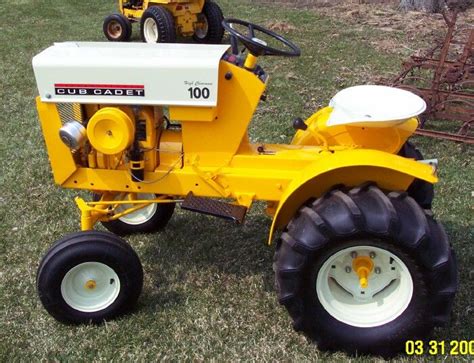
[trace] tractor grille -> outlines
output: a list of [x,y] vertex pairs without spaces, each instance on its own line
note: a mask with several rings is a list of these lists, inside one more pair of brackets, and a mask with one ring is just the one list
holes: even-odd
[[78,103],[59,103],[58,102],[57,107],[60,117],[62,124],[66,123],[66,122],[74,120],[83,123],[84,121],[84,111],[82,105]]

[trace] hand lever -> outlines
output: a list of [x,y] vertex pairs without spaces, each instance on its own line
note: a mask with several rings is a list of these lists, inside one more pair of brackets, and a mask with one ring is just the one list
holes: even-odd
[[303,130],[303,131],[307,130],[308,127],[303,120],[303,119],[300,118],[296,118],[293,122],[293,128],[296,130]]

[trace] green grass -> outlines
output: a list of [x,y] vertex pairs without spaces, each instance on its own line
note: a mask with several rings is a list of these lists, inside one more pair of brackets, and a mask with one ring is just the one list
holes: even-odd
[[[183,359],[313,361],[319,358],[342,360],[348,358],[342,353],[321,353],[302,336],[294,332],[286,312],[276,301],[271,266],[273,250],[264,245],[270,224],[260,205],[253,209],[244,227],[232,227],[223,221],[179,211],[173,217],[166,231],[158,234],[134,236],[128,239],[141,257],[145,272],[144,290],[135,313],[105,325],[72,327],[59,324],[43,310],[35,292],[35,273],[40,258],[52,243],[64,235],[79,230],[79,216],[72,199],[75,193],[54,186],[34,104],[34,98],[37,92],[31,66],[32,56],[56,41],[75,40],[102,40],[102,19],[116,7],[113,0],[101,1],[20,0],[11,5],[0,3],[0,67],[1,71],[0,154],[1,167],[0,182],[0,360],[128,360]],[[227,15],[265,24],[277,19],[296,26],[287,35],[302,47],[303,55],[300,59],[268,58],[263,62],[271,77],[268,102],[262,104],[251,126],[251,136],[254,141],[288,142],[293,132],[290,121],[296,116],[308,116],[317,108],[325,104],[338,89],[360,83],[399,70],[401,56],[379,52],[370,44],[384,36],[369,28],[355,31],[348,25],[301,10],[291,10],[275,6],[260,6],[251,1],[219,0]],[[473,147],[423,138],[415,138],[416,142],[428,158],[439,158],[441,182],[436,186],[437,197],[433,210],[445,227],[458,253],[461,284],[454,311],[454,321],[450,327],[436,331],[433,338],[438,340],[473,339],[474,334],[472,262],[474,258],[473,204],[474,196]],[[403,31],[388,35],[404,41]],[[374,360],[359,357],[356,361]]]

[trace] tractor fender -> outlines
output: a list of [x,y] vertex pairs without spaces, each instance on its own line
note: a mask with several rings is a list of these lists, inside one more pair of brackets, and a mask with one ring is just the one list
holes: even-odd
[[300,207],[310,199],[319,197],[334,187],[344,185],[350,187],[356,186],[366,182],[374,182],[382,189],[392,191],[406,191],[414,179],[420,179],[433,184],[437,182],[436,170],[432,166],[392,154],[376,150],[357,149],[336,152],[323,157],[304,168],[298,176],[288,186],[283,193],[275,212],[269,235],[268,244],[271,245],[275,230],[286,226]]

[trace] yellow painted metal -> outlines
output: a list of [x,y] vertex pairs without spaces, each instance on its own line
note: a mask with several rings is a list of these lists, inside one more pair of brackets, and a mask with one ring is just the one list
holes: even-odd
[[229,197],[231,194],[230,190],[226,186],[221,184],[219,180],[220,169],[210,172],[207,172],[199,168],[199,159],[196,155],[192,161],[191,166],[193,170],[201,179],[205,183],[213,189],[223,197]]
[[170,119],[175,120],[190,122],[208,122],[215,121],[217,117],[217,107],[192,107],[178,106],[170,107]]
[[81,230],[84,231],[92,230],[94,226],[97,222],[101,216],[107,214],[107,210],[103,207],[93,207],[89,205],[80,197],[75,197],[75,201],[81,213]]
[[196,28],[200,25],[198,15],[201,13],[205,3],[205,0],[176,0],[172,1],[164,0],[144,0],[141,5],[131,8],[123,8],[124,0],[119,0],[119,8],[121,13],[133,21],[139,21],[145,11],[151,6],[163,6],[173,15],[178,33],[183,36],[192,36]]
[[[134,193],[123,194],[124,200],[115,200],[113,195],[107,192],[99,201],[88,202],[79,197],[75,198],[76,203],[81,213],[81,231],[92,230],[94,225],[98,221],[106,222],[119,219],[127,215],[150,205],[151,204],[166,204],[179,202],[179,199],[170,199],[165,196],[154,199],[140,200],[136,199],[136,194]],[[130,205],[132,206],[118,213],[114,210],[121,205]]]
[[117,200],[103,200],[95,202],[86,202],[87,205],[92,206],[103,206],[114,207],[120,205],[138,204],[141,205],[159,204],[166,204],[175,203],[179,200],[173,199],[165,199],[161,198],[141,200],[136,199],[136,194],[135,199]]
[[[355,186],[371,180],[385,190],[406,190],[415,178],[434,183],[437,179],[431,166],[394,155],[415,128],[416,118],[390,129],[375,129],[344,126],[327,127],[326,123],[330,108],[323,109],[307,120],[309,131],[298,132],[291,145],[265,144],[250,144],[246,130],[267,84],[247,69],[222,61],[220,65],[217,107],[207,108],[185,107],[168,107],[171,121],[181,123],[182,129],[163,129],[163,109],[159,107],[143,107],[139,110],[122,106],[102,108],[98,105],[88,105],[84,107],[87,119],[108,108],[113,108],[113,115],[124,114],[134,122],[143,121],[146,126],[146,140],[139,143],[145,154],[145,182],[132,182],[131,173],[132,166],[123,153],[108,156],[97,150],[87,151],[88,155],[74,155],[61,141],[58,135],[61,123],[56,105],[43,103],[37,98],[38,111],[56,182],[66,188],[83,189],[106,193],[101,203],[76,200],[81,212],[82,230],[91,229],[97,221],[118,218],[126,214],[111,214],[109,209],[120,202],[113,199],[123,192],[124,201],[131,203],[125,196],[137,193],[150,193],[170,196],[170,200],[186,196],[189,192],[202,197],[228,198],[241,205],[248,207],[256,200],[268,201],[267,213],[274,216],[269,239],[270,244],[275,229],[286,225],[301,205],[310,198],[320,196],[336,184]],[[150,204],[150,201],[133,201],[133,207],[124,212],[129,213]],[[128,128],[120,124],[116,129],[128,135]],[[93,146],[103,145],[97,137],[90,141]]]
[[63,184],[77,169],[77,167],[70,149],[61,141],[59,134],[59,130],[62,126],[61,119],[57,108],[55,104],[47,103],[42,102],[39,96],[36,99],[37,109],[41,126],[49,157],[50,162],[54,177],[55,182],[58,184]]
[[81,120],[83,119],[83,115],[82,108],[81,104],[77,103],[75,103],[70,106],[72,106],[72,110],[73,118],[76,120]]
[[[110,161],[110,160],[109,156],[106,155],[95,150],[91,153],[96,156],[95,157],[97,168],[102,169],[115,169],[113,168],[112,168],[112,164]],[[89,168],[92,168],[92,166],[88,164]],[[93,159],[92,157],[92,161],[94,161]]]
[[318,197],[335,185],[342,184],[349,186],[355,186],[368,181],[374,181],[380,188],[388,190],[406,190],[415,178],[435,184],[438,180],[432,167],[415,161],[377,150],[356,149],[352,150],[348,149],[323,157],[305,167],[286,189],[281,198],[272,223],[268,243],[271,244],[275,229],[282,227],[287,224],[298,209],[310,196]]
[[121,153],[129,147],[133,141],[135,134],[135,122],[124,112],[118,108],[110,107],[99,109],[89,121],[87,127],[87,132],[88,140],[95,149],[104,154],[109,155],[115,155]]
[[183,153],[182,142],[182,136],[181,131],[177,130],[169,129],[162,131],[159,141],[159,147],[157,151],[160,160],[159,169],[166,171],[171,168],[175,168],[179,169],[182,168],[182,157]]
[[192,36],[194,33],[196,28],[199,26],[198,15],[202,11],[203,3],[201,7],[201,1],[197,2],[190,2],[183,5],[181,7],[173,5],[168,5],[167,7],[172,13],[175,18],[176,24],[177,29],[180,34],[184,36]]
[[415,131],[418,126],[418,118],[412,118],[397,126],[385,127],[351,126],[347,125],[335,126],[327,126],[328,119],[332,111],[332,107],[326,107],[317,112],[305,121],[308,126],[307,131],[299,130],[295,135],[292,141],[293,145],[321,145],[325,144],[332,145],[340,145],[346,147],[360,147],[385,151],[389,153],[397,153],[405,142]]
[[126,9],[122,7],[120,7],[120,10],[122,14],[128,18],[133,21],[139,21],[143,14],[144,10],[142,9]]
[[374,263],[369,256],[359,256],[354,258],[352,264],[352,268],[359,278],[359,281],[361,288],[368,288],[368,278],[374,267]]
[[[182,136],[184,151],[186,155],[185,164],[191,164],[195,154],[199,154],[199,166],[213,166],[220,167],[229,163],[241,144],[247,140],[247,128],[250,122],[266,86],[256,75],[244,69],[229,63],[222,61],[220,65],[219,74],[218,104],[213,122],[197,122],[189,120],[194,107],[189,107],[189,116],[184,119],[176,118],[175,107],[170,107],[170,119],[182,122]],[[232,78],[226,79],[226,73],[232,74]],[[181,113],[186,107],[179,107]]]
[[257,64],[258,59],[259,58],[253,55],[254,54],[249,53],[246,58],[245,60],[244,67],[250,70],[254,70]]
[[147,171],[154,171],[159,164],[159,154],[156,150],[158,147],[158,141],[162,131],[163,122],[164,120],[162,107],[145,107],[140,110],[138,118],[139,122],[144,122],[146,133],[146,139],[139,142],[139,146],[145,151],[144,156],[144,169]]
[[[191,165],[175,168],[167,176],[169,165],[159,167],[153,173],[145,172],[145,179],[150,183],[132,183],[128,170],[113,170],[80,168],[62,185],[69,188],[90,189],[105,191],[151,193],[184,196],[191,190],[195,195],[211,197],[223,197],[220,189],[210,185],[203,180],[208,177],[230,192],[232,197],[242,194],[254,194],[256,200],[276,201],[288,205],[280,216],[285,222],[293,213],[309,196],[319,196],[334,185],[342,183],[349,185],[356,185],[372,179],[388,190],[405,190],[414,178],[437,182],[431,167],[414,161],[374,150],[350,150],[320,155],[316,149],[295,150],[291,159],[289,151],[277,152],[272,155],[236,155],[229,166],[218,169],[210,167],[203,167],[198,164],[199,172]],[[297,194],[302,194],[299,199],[293,199]]]

